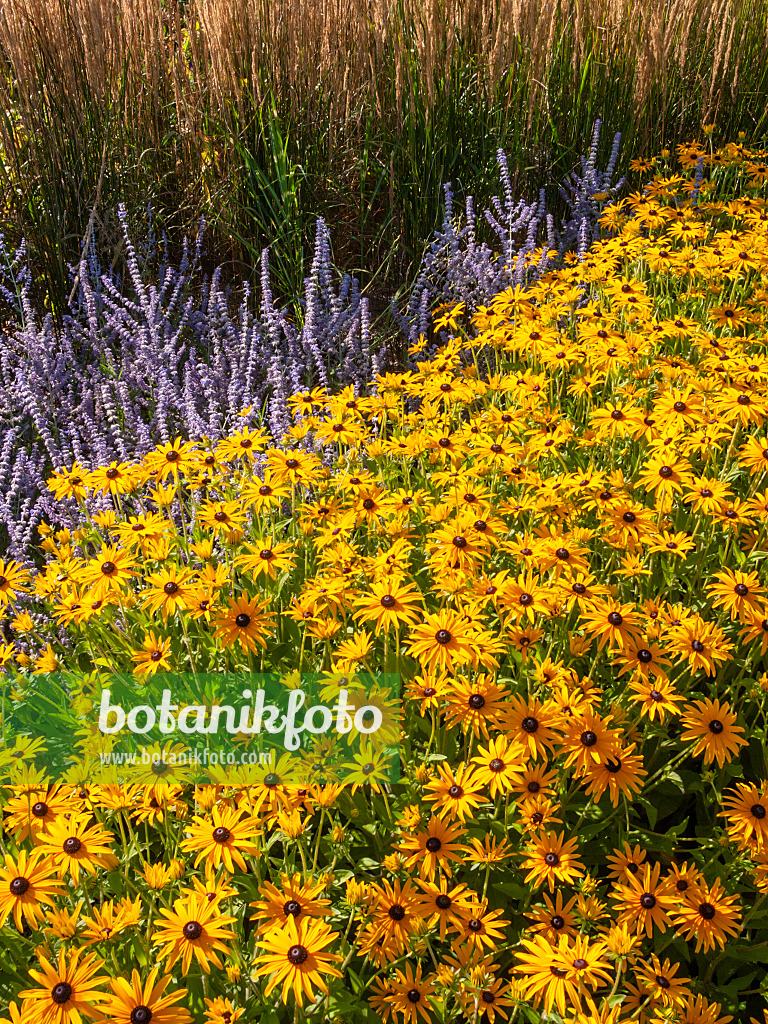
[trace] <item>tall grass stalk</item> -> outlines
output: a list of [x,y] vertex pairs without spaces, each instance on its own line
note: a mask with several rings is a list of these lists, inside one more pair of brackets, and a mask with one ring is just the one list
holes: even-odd
[[60,313],[72,288],[70,271],[93,213],[106,141],[100,210],[93,221],[102,243],[119,245],[120,231],[112,212],[123,201],[132,215],[152,205],[161,225],[173,233],[190,227],[203,211],[214,226],[212,260],[229,261],[234,274],[249,276],[266,241],[276,243],[273,263],[281,288],[296,295],[300,290],[308,228],[320,214],[332,225],[338,253],[352,271],[379,270],[376,286],[383,294],[419,259],[421,248],[440,220],[441,185],[451,177],[478,194],[495,173],[493,154],[499,144],[507,151],[520,188],[532,191],[570,170],[597,115],[625,137],[624,153],[655,150],[699,130],[702,122],[714,121],[725,136],[744,131],[753,140],[768,128],[768,67],[764,61],[768,11],[760,0],[399,0],[50,0],[6,0],[0,11],[0,231],[27,238],[36,264],[46,268],[38,284]]

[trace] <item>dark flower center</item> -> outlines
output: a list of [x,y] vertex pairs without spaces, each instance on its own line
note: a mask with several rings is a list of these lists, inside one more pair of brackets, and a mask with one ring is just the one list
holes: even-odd
[[475,919],[471,919],[467,924],[468,930],[476,933],[482,931],[483,927],[482,921]]
[[451,641],[452,637],[451,633],[445,629],[441,629],[436,632],[435,637],[436,641],[440,644],[443,645],[447,644]]
[[573,967],[578,970],[582,970],[588,966],[588,961],[582,958],[578,958],[573,961]]
[[618,612],[615,611],[608,614],[607,620],[611,626],[617,627],[621,625],[623,621],[623,616]]
[[520,594],[519,603],[524,606],[529,606],[533,601],[533,597],[527,593]]
[[628,511],[622,514],[622,520],[629,524],[636,522],[636,514],[631,511]]
[[572,585],[572,591],[578,595],[582,595],[586,592],[587,588],[583,583],[577,582]]
[[430,697],[434,696],[437,691],[434,687],[428,687],[423,688],[423,693],[425,697]]
[[203,932],[203,927],[198,921],[191,921],[184,924],[182,931],[184,938],[189,941],[193,941],[199,938]]
[[534,718],[529,716],[529,717],[524,718],[521,724],[523,730],[530,734],[535,733],[539,727],[539,722]]
[[556,930],[562,929],[565,925],[564,918],[558,915],[556,915],[551,918],[550,923],[552,927]]
[[286,460],[285,464],[288,469],[293,470],[297,469],[299,466],[299,461],[293,458]]
[[463,789],[455,784],[450,787],[448,791],[448,795],[453,799],[457,799],[461,797],[463,793]]
[[644,893],[640,898],[640,904],[644,909],[649,910],[656,906],[657,901],[655,896],[650,893]]
[[421,994],[418,989],[414,988],[407,992],[407,998],[410,1002],[414,1004],[418,1003],[421,999]]
[[235,623],[239,628],[244,629],[250,624],[251,618],[248,614],[244,613],[239,613],[235,619]]
[[614,409],[611,414],[611,418],[616,421],[620,421],[620,420],[624,419],[624,415],[622,411],[618,409]]
[[299,966],[307,960],[309,956],[308,950],[303,945],[297,945],[290,948],[287,954],[287,958],[292,965]]
[[672,467],[666,466],[662,466],[659,470],[659,474],[663,479],[668,479],[673,476],[674,471],[673,471]]
[[172,595],[179,591],[179,587],[177,583],[173,581],[169,581],[163,586],[164,593],[168,595]]
[[480,694],[472,694],[468,700],[468,706],[474,710],[478,710],[482,708],[485,704],[485,698]]
[[400,921],[404,919],[406,911],[402,905],[398,904],[394,904],[389,908],[388,915],[393,921]]
[[219,844],[224,844],[231,838],[231,831],[227,828],[223,826],[219,826],[213,830],[212,837],[215,842]]
[[29,880],[26,877],[18,876],[13,878],[9,887],[12,895],[18,897],[22,896],[29,890],[30,886]]
[[615,774],[619,772],[622,766],[621,760],[617,758],[618,759],[609,758],[605,763],[605,767],[610,773]]
[[435,853],[440,850],[442,845],[442,841],[437,837],[432,836],[428,838],[425,843],[425,849],[431,853]]
[[502,771],[505,767],[504,763],[501,759],[497,758],[493,758],[489,763],[489,768],[491,772],[497,773]]
[[702,488],[700,491],[701,497],[708,498],[713,496],[712,490],[708,488]]
[[65,853],[71,856],[79,852],[82,847],[82,843],[80,839],[76,837],[68,837],[63,844],[63,849]]
[[461,549],[465,548],[467,546],[467,542],[465,538],[461,536],[455,536],[452,542],[455,547]]
[[227,516],[226,512],[220,510],[215,513],[213,518],[217,522],[222,523],[227,522],[229,517]]
[[153,1014],[151,1010],[145,1006],[141,1005],[134,1008],[131,1012],[130,1019],[131,1024],[148,1024],[152,1020]]
[[47,804],[43,802],[38,802],[32,805],[31,811],[32,815],[38,818],[44,818],[48,813],[49,809]]
[[691,641],[691,648],[697,653],[701,653],[704,651],[705,647],[704,643],[696,638]]
[[570,558],[570,554],[568,550],[564,548],[558,548],[555,553],[557,558],[560,560],[567,560]]
[[706,920],[711,920],[716,916],[716,908],[710,904],[705,902],[699,905],[699,914]]
[[718,735],[722,733],[724,729],[723,723],[719,720],[713,719],[708,726],[710,732],[716,735]]
[[582,733],[580,737],[580,741],[584,747],[591,747],[597,744],[598,738],[596,734],[591,730],[587,730]]
[[750,809],[752,815],[756,818],[761,820],[766,817],[766,809],[764,805],[757,803],[752,805]]
[[435,898],[435,903],[438,908],[442,910],[447,910],[452,904],[452,900],[448,895],[444,894],[440,894]]
[[114,562],[110,561],[105,561],[101,567],[101,571],[103,575],[108,576],[112,575],[116,571],[117,567]]
[[545,855],[544,860],[549,867],[553,867],[558,865],[560,861],[559,855],[553,852],[550,852]]
[[274,787],[280,784],[280,777],[274,773],[270,773],[265,776],[264,780],[264,784],[269,787]]
[[662,975],[656,975],[655,979],[658,985],[663,989],[668,989],[670,986],[670,981]]
[[740,597],[744,597],[748,595],[749,591],[748,587],[743,583],[737,583],[734,587],[734,593]]
[[58,1005],[63,1005],[70,999],[73,990],[71,985],[65,981],[60,981],[51,989],[51,997],[54,1003]]
[[390,594],[386,594],[381,597],[380,603],[382,607],[387,608],[392,608],[396,604],[396,600],[394,596]]
[[285,914],[296,917],[301,913],[301,905],[295,900],[289,900],[284,905],[283,909]]
[[641,663],[647,664],[652,661],[652,653],[650,650],[642,648],[637,651],[637,658]]
[[649,695],[654,702],[660,702],[664,700],[662,693],[655,689],[651,689]]

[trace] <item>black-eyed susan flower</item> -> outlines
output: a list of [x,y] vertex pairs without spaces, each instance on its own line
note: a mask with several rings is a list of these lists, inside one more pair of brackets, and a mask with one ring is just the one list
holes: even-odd
[[270,601],[257,598],[249,598],[247,594],[241,594],[238,598],[230,600],[228,608],[213,621],[215,637],[221,639],[225,647],[230,647],[238,642],[248,650],[255,651],[257,644],[266,649],[266,638],[272,622],[272,616],[266,612]]
[[375,622],[375,635],[392,628],[398,629],[402,624],[415,624],[421,617],[423,600],[420,592],[416,586],[406,584],[395,578],[389,578],[372,582],[370,586],[371,592],[358,598],[355,602],[355,617],[365,622]]
[[327,984],[323,976],[340,977],[340,972],[334,965],[337,955],[328,951],[328,947],[336,940],[336,936],[329,926],[322,921],[306,917],[298,921],[291,915],[283,927],[271,930],[260,939],[260,944],[268,951],[257,957],[257,976],[270,976],[265,991],[266,996],[280,984],[282,1001],[287,1004],[289,994],[293,993],[296,1004],[303,1005],[304,997],[312,1001],[315,997],[315,988],[327,994]]
[[753,783],[736,783],[735,789],[725,793],[722,802],[724,810],[719,813],[726,817],[728,833],[739,845],[742,849],[750,848],[760,852],[768,845],[768,784],[764,783],[759,787]]
[[416,912],[422,916],[429,927],[439,925],[441,941],[445,939],[448,927],[460,932],[464,924],[473,914],[473,894],[465,883],[453,884],[443,877],[438,883],[431,881],[417,880],[417,884],[423,892],[415,906]]
[[477,777],[475,768],[463,761],[455,769],[440,763],[437,769],[438,778],[430,781],[425,787],[425,791],[433,802],[438,813],[446,815],[451,819],[459,818],[463,822],[484,800],[481,794],[483,786]]
[[503,736],[498,736],[489,740],[488,747],[479,747],[478,753],[472,760],[477,780],[489,786],[492,799],[510,791],[516,779],[516,774],[524,765],[524,749],[520,744],[512,743]]
[[262,921],[266,930],[284,926],[290,916],[298,921],[305,918],[320,918],[330,914],[330,900],[321,897],[324,887],[323,883],[310,878],[302,882],[301,875],[297,873],[292,876],[282,873],[280,890],[270,882],[265,882],[259,890],[261,899],[249,904],[256,912],[253,916],[254,920]]
[[258,850],[258,844],[253,841],[256,825],[252,819],[242,818],[246,810],[215,806],[212,811],[210,819],[196,815],[186,829],[187,837],[181,844],[182,851],[198,853],[195,862],[196,868],[204,860],[207,869],[217,869],[222,863],[229,874],[234,873],[236,864],[242,871],[248,870],[243,854],[255,854]]
[[731,618],[743,623],[761,610],[760,603],[766,592],[761,584],[757,573],[726,569],[713,575],[718,583],[708,585],[707,591],[714,598],[713,605],[716,608],[722,607],[730,614]]
[[135,559],[129,550],[123,549],[105,544],[97,556],[76,572],[75,577],[77,582],[89,588],[89,596],[95,600],[105,597],[110,591],[119,592],[123,590],[130,580],[136,576],[135,567]]
[[585,771],[591,765],[605,761],[616,753],[622,744],[620,732],[609,725],[612,715],[602,718],[590,709],[572,717],[567,724],[567,731],[562,743],[567,753],[565,766],[574,766],[581,771]]
[[624,648],[637,638],[641,630],[640,623],[634,605],[608,600],[600,600],[581,612],[581,619],[587,632],[598,639],[598,649],[602,650],[607,644],[613,647]]
[[617,881],[628,881],[630,877],[637,875],[645,863],[648,853],[638,844],[634,848],[626,841],[622,850],[615,849],[612,855],[605,857],[610,869],[608,876]]
[[724,948],[728,937],[739,933],[741,916],[740,906],[737,895],[727,896],[719,878],[710,886],[703,882],[687,891],[684,898],[671,911],[676,930],[689,940],[697,940],[695,949],[697,953],[702,949],[706,952],[716,948]]
[[418,866],[420,877],[433,881],[438,866],[449,878],[452,874],[452,865],[460,861],[463,853],[467,852],[467,846],[458,841],[463,834],[461,829],[444,821],[441,817],[433,815],[429,820],[425,829],[402,839],[397,849],[409,855],[404,864],[409,871]]
[[506,733],[532,758],[539,759],[547,756],[547,752],[553,752],[560,738],[560,734],[556,727],[556,716],[553,703],[549,701],[527,700],[518,695],[508,700],[505,724]]
[[514,971],[523,976],[523,991],[536,1007],[542,1006],[543,1010],[548,1015],[555,1006],[563,1018],[566,1013],[566,1003],[569,993],[566,984],[570,967],[560,951],[559,944],[552,944],[542,935],[536,935],[531,938],[522,940],[520,949],[515,951],[516,962]]
[[229,953],[229,948],[226,943],[235,939],[235,934],[228,926],[235,920],[232,916],[223,914],[217,900],[210,901],[198,897],[185,899],[175,899],[172,910],[165,907],[159,909],[160,918],[153,934],[154,941],[162,945],[157,956],[167,960],[166,966],[169,971],[177,961],[181,960],[182,974],[187,975],[193,956],[207,975],[212,965],[222,971],[223,965],[218,952]]
[[622,794],[630,803],[635,794],[642,792],[643,778],[648,774],[643,767],[643,757],[635,752],[635,744],[624,747],[620,747],[604,760],[589,763],[583,773],[587,793],[593,800],[599,800],[607,789],[613,807],[617,807]]
[[659,722],[663,722],[666,713],[677,714],[678,709],[677,705],[683,702],[684,698],[676,692],[669,679],[658,677],[653,680],[643,679],[629,683],[630,692],[629,699],[639,705],[642,714],[647,716],[652,721],[658,718]]
[[446,704],[445,715],[449,727],[460,725],[463,732],[471,732],[475,735],[489,736],[488,728],[498,729],[505,716],[507,693],[503,687],[498,686],[490,675],[480,674],[473,679],[457,678],[444,696]]
[[23,990],[19,994],[23,1001],[22,1020],[36,1020],[60,1024],[79,1024],[83,1017],[102,1020],[100,1006],[108,996],[100,989],[108,981],[107,976],[96,974],[105,962],[92,953],[87,953],[82,949],[75,949],[68,955],[62,947],[55,966],[43,953],[42,949],[36,953],[40,969],[30,969],[29,975],[37,984],[38,988]]
[[683,977],[678,977],[677,973],[680,968],[679,964],[672,965],[667,958],[662,962],[656,954],[651,954],[649,962],[638,964],[635,972],[641,991],[649,997],[660,1002],[665,1006],[680,1006],[690,997],[690,991],[688,987],[690,979]]
[[485,900],[474,907],[472,913],[467,920],[462,922],[462,928],[454,940],[453,945],[454,950],[466,945],[478,951],[486,949],[495,949],[504,937],[504,929],[510,922],[502,917],[502,910],[490,910]]
[[25,921],[32,928],[46,916],[42,905],[55,906],[56,897],[62,896],[61,883],[56,877],[58,868],[47,859],[41,850],[30,853],[22,849],[15,859],[7,852],[4,865],[0,866],[0,924],[11,914],[18,931],[23,931]]
[[422,977],[422,966],[405,965],[404,970],[396,969],[395,978],[392,983],[392,1005],[398,1013],[402,1015],[402,1019],[409,1024],[415,1024],[422,1019],[428,1022],[431,1020],[430,1005],[430,999],[434,990],[434,983],[431,979]]
[[615,901],[619,913],[618,922],[636,930],[638,934],[644,933],[650,938],[653,934],[655,928],[663,932],[671,922],[667,912],[675,903],[670,890],[670,882],[666,879],[660,880],[661,865],[657,862],[654,866],[647,864],[635,875],[628,875],[625,882],[615,884],[611,898]]
[[40,849],[50,863],[56,866],[62,876],[69,872],[76,884],[79,879],[81,870],[88,874],[95,874],[99,867],[115,867],[117,859],[111,851],[110,846],[114,840],[112,833],[106,831],[98,824],[90,825],[88,816],[74,814],[69,816],[57,818],[50,826],[46,834],[41,835],[39,839]]
[[685,730],[680,738],[684,741],[694,742],[693,755],[702,755],[704,764],[710,764],[715,760],[720,767],[730,762],[746,742],[740,735],[745,731],[736,724],[737,717],[731,710],[727,702],[706,699],[694,701],[685,708],[683,719]]
[[583,864],[576,852],[578,848],[578,841],[575,837],[566,841],[564,831],[559,834],[553,831],[535,835],[523,861],[522,868],[528,872],[525,877],[525,882],[532,882],[537,886],[547,883],[550,891],[554,891],[556,883],[569,884],[583,874]]
[[171,667],[169,659],[171,652],[171,637],[162,638],[156,635],[150,630],[146,635],[142,645],[142,649],[131,656],[135,664],[134,673],[140,676],[146,675],[151,676],[160,671],[169,671]]
[[452,671],[455,667],[468,663],[472,656],[472,636],[471,629],[461,615],[448,609],[444,609],[436,613],[424,615],[424,621],[411,630],[409,637],[410,643],[409,650],[418,660],[424,671]]
[[556,945],[561,935],[576,936],[576,920],[573,910],[576,899],[575,895],[565,903],[562,890],[558,889],[555,894],[554,902],[546,893],[542,894],[545,906],[532,906],[525,916],[533,922],[526,930],[533,934],[538,934],[547,939],[552,945]]

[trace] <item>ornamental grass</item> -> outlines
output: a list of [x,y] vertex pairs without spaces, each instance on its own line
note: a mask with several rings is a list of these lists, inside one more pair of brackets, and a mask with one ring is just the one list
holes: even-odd
[[[38,675],[58,671],[69,681],[73,708],[88,711],[90,684],[106,668],[136,673],[266,671],[281,675],[397,672],[402,679],[401,782],[283,784],[278,776],[239,786],[236,774],[205,786],[170,778],[153,785],[75,785],[45,778],[32,740],[2,755],[4,767],[25,765],[31,782],[3,789],[0,992],[14,1024],[78,1024],[81,1019],[163,1024],[314,1021],[714,1024],[768,1020],[764,963],[768,946],[767,579],[768,470],[766,316],[768,293],[768,170],[765,153],[733,145],[635,165],[645,183],[602,213],[603,238],[531,286],[508,289],[470,317],[459,303],[435,312],[436,341],[423,335],[412,347],[417,369],[379,375],[367,393],[316,388],[292,397],[293,426],[280,438],[253,424],[214,444],[168,441],[137,462],[59,467],[48,483],[57,501],[76,501],[83,512],[75,529],[45,524],[31,560],[0,565],[4,635],[0,658],[12,685],[10,714]],[[94,493],[110,505],[92,515]]]

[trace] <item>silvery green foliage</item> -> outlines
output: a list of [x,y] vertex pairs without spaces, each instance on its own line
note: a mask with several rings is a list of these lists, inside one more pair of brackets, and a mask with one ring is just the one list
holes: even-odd
[[277,437],[289,426],[288,397],[308,384],[350,383],[362,394],[374,371],[369,310],[355,279],[346,274],[339,281],[332,265],[328,228],[319,218],[310,275],[306,278],[300,325],[274,303],[269,276],[268,249],[262,254],[260,311],[253,313],[249,286],[244,282],[239,307],[234,315],[231,289],[222,287],[220,267],[209,278],[200,272],[204,223],[192,247],[185,238],[179,268],[170,266],[167,238],[162,239],[158,271],[148,272],[149,261],[159,246],[150,222],[147,240],[137,248],[130,238],[125,207],[119,209],[128,273],[126,282],[101,267],[94,241],[78,265],[76,296],[61,328],[32,308],[29,295],[31,275],[24,263],[24,247],[11,254],[0,237],[0,292],[10,314],[5,325],[0,320],[0,544],[18,558],[27,550],[37,522],[55,512],[44,482],[52,470],[70,466],[76,460],[87,467],[136,458],[177,436],[215,441],[264,414],[268,425]]
[[[624,177],[614,184],[615,169],[621,141],[619,132],[615,137],[607,168],[601,172],[596,166],[601,124],[598,119],[594,127],[589,155],[581,157],[581,173],[573,172],[561,183],[559,191],[568,213],[558,229],[547,210],[545,192],[542,188],[536,202],[529,203],[514,198],[507,158],[501,149],[496,152],[504,198],[493,197],[483,216],[498,241],[494,249],[478,241],[477,220],[472,195],[466,198],[463,227],[455,215],[453,191],[450,182],[444,186],[446,208],[442,229],[437,232],[424,259],[404,309],[400,310],[394,300],[391,306],[393,316],[411,344],[430,330],[430,312],[436,303],[465,302],[469,311],[490,302],[494,295],[512,286],[531,284],[569,251],[577,250],[581,256],[599,234],[598,220],[600,204],[614,198],[625,184]],[[542,251],[532,262],[532,256],[538,248]]]

